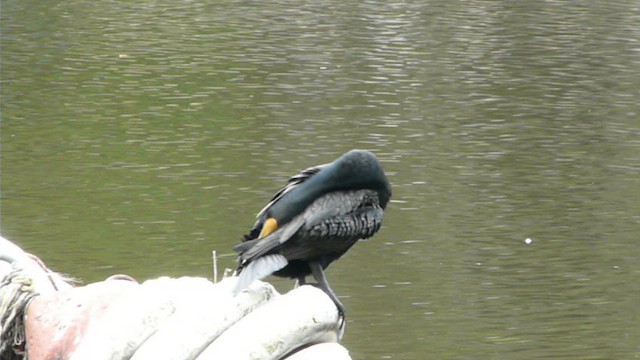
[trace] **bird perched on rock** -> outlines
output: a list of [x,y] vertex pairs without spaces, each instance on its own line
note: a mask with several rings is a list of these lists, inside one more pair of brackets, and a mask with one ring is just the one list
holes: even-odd
[[305,284],[305,277],[311,275],[337,306],[340,316],[344,317],[344,307],[330,288],[323,271],[359,240],[373,236],[381,227],[384,211],[391,197],[391,187],[378,160],[371,152],[363,150],[351,150],[331,163],[308,168],[289,179],[287,185],[277,192],[272,199],[258,214],[254,227],[234,249],[239,255],[239,278],[235,291],[239,292],[255,280],[271,274],[278,276],[298,279],[299,284]]

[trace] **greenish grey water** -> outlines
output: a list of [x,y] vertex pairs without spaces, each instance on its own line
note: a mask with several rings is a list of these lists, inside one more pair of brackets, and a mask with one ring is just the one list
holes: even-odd
[[[164,275],[211,276],[210,250],[226,254],[252,224],[255,214],[290,175],[305,167],[329,161],[350,148],[368,148],[380,156],[395,191],[380,234],[359,244],[329,269],[328,277],[347,308],[349,321],[345,341],[354,359],[627,359],[640,357],[640,249],[637,244],[640,224],[640,8],[635,1],[556,2],[331,1],[117,2],[56,1],[50,2],[2,0],[2,147],[1,206],[2,234],[40,257],[53,268],[92,282],[120,272],[142,279]],[[221,257],[222,266],[234,267],[234,257]],[[287,281],[275,281],[283,291],[292,285]]]

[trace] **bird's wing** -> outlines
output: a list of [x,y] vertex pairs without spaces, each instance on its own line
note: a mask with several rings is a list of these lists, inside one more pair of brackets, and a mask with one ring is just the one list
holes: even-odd
[[287,193],[293,189],[300,184],[303,183],[329,164],[330,163],[310,167],[301,171],[297,174],[291,177],[288,181],[286,185],[277,192],[270,201],[257,215],[259,219],[269,208],[283,197]]
[[[340,253],[345,251],[359,239],[370,237],[379,230],[383,217],[383,211],[379,205],[373,203],[363,206],[372,196],[372,190],[361,190],[359,191],[335,192],[322,196],[315,201],[301,214],[297,216],[278,230],[260,239],[250,240],[239,245],[234,249],[240,253],[241,264],[247,264],[263,255],[277,252],[283,254],[288,260],[319,256],[327,252],[335,252]],[[298,240],[294,243],[285,243],[295,235]]]
[[357,240],[371,237],[379,230],[382,224],[383,216],[382,208],[376,207],[358,209],[349,214],[325,218],[313,223],[307,223],[305,227],[305,236],[308,240],[308,242],[292,244],[282,249],[282,254],[289,260],[297,259],[311,258],[329,253],[341,254],[347,251]]
[[246,241],[234,247],[234,251],[238,252],[240,257],[239,276],[238,282],[233,291],[235,295],[240,291],[248,286],[255,280],[260,279],[268,275],[285,267],[288,263],[287,259],[283,255],[276,252],[280,245],[281,245],[293,236],[304,224],[304,217],[298,216],[281,228],[263,238]]
[[[257,238],[265,221],[264,217],[260,217],[254,228],[249,235],[245,235],[246,241],[236,246],[234,250],[240,254],[241,265],[269,252],[273,252],[293,236],[299,230],[305,225],[313,226],[336,215],[336,212],[329,202],[334,197],[330,196],[322,197],[328,200],[316,201],[303,212],[281,227],[274,232],[262,238]],[[289,189],[285,191],[286,187],[281,190],[267,207],[260,212],[262,213],[272,204],[280,198],[284,192],[288,191],[311,176],[327,164],[316,167],[307,169],[299,174],[309,173],[304,179],[293,185]],[[288,184],[293,184],[295,177]]]
[[262,238],[246,241],[234,247],[234,251],[238,252],[240,256],[241,266],[246,263],[250,262],[259,257],[274,251],[281,245],[291,238],[305,223],[305,219],[301,216],[297,216],[289,222],[274,232]]

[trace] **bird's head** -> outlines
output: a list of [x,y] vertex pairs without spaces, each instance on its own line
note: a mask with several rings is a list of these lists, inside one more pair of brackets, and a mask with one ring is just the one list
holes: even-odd
[[391,187],[379,161],[374,154],[366,150],[351,150],[323,168],[311,177],[288,192],[278,201],[272,205],[268,212],[268,216],[274,218],[281,224],[286,223],[301,212],[318,198],[331,192],[338,191],[360,190],[369,189],[377,192],[380,206],[384,209],[391,198]]

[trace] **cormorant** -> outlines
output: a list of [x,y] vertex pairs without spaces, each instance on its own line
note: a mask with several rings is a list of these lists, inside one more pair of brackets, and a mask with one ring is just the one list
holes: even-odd
[[271,274],[278,276],[298,279],[300,285],[305,284],[305,277],[312,274],[319,286],[332,300],[338,308],[340,316],[344,318],[344,308],[328,284],[323,270],[342,255],[359,240],[373,236],[381,227],[384,211],[391,196],[391,187],[378,160],[371,152],[363,150],[351,150],[333,162],[309,168],[290,178],[288,182],[257,215],[257,221],[242,243],[233,248],[239,254],[239,279],[235,289],[236,293],[245,288],[253,281]]

